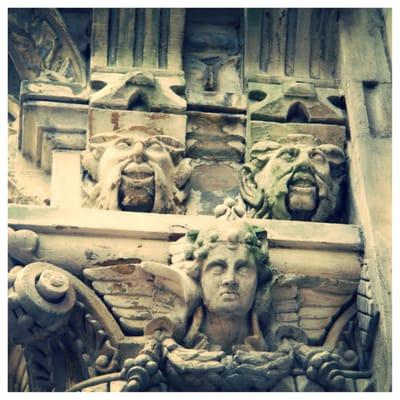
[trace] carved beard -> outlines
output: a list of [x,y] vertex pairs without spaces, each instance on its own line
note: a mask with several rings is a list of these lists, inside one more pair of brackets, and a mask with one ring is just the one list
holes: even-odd
[[106,178],[95,186],[93,194],[95,206],[100,209],[134,211],[144,212],[149,211],[162,213],[174,211],[176,207],[173,201],[173,192],[174,188],[170,187],[166,184],[167,180],[162,170],[159,165],[150,161],[143,163],[137,169],[138,163],[135,166],[132,159],[126,159],[112,168]]
[[336,208],[336,196],[339,195],[339,186],[330,179],[327,183],[317,172],[305,171],[298,169],[295,170],[291,169],[279,176],[268,188],[265,195],[265,201],[269,209],[270,213],[269,217],[279,219],[291,219],[309,221],[323,221],[330,217],[334,212]]

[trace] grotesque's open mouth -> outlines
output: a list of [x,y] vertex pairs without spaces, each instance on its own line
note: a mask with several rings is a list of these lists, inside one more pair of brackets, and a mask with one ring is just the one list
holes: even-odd
[[152,211],[155,197],[155,176],[154,171],[151,166],[145,163],[130,162],[122,171],[121,176],[121,184],[119,190],[119,204],[121,209],[125,211],[146,212]]
[[288,182],[288,193],[286,199],[287,208],[291,215],[297,219],[304,220],[310,220],[314,214],[318,207],[318,186],[314,174],[309,171],[295,171],[294,173]]
[[154,178],[154,172],[152,168],[147,164],[139,163],[132,162],[125,167],[122,172],[122,181],[125,186],[129,188],[130,187],[134,188],[139,187],[145,187],[149,185],[153,182]]
[[295,172],[289,182],[289,185],[296,188],[300,188],[300,190],[309,190],[316,187],[316,181],[314,175],[309,172],[305,172],[299,171],[300,172]]

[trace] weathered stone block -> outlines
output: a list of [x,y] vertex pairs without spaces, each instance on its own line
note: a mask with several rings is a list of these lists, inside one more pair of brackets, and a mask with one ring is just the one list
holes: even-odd
[[78,104],[56,103],[41,101],[25,101],[22,107],[22,129],[20,147],[22,154],[27,157],[47,173],[50,173],[52,162],[52,150],[82,150],[85,148],[87,123],[87,106]]
[[226,197],[235,198],[238,194],[238,185],[237,172],[239,165],[233,162],[211,162],[196,160],[191,160],[192,169],[193,168],[189,184],[191,193],[187,203],[187,215],[196,215],[200,214],[212,215],[216,206],[222,203]]
[[309,141],[314,143],[315,145],[326,144],[333,144],[343,149],[344,149],[346,141],[346,132],[344,127],[336,125],[320,124],[287,123],[283,124],[275,122],[254,121],[250,121],[248,126],[247,149],[251,149],[254,144],[262,140],[268,140],[275,141],[279,143],[293,143],[300,142],[306,138],[304,137],[309,137]]
[[150,113],[138,111],[114,110],[106,110],[89,107],[88,118],[88,138],[101,133],[107,133],[132,126],[136,126],[157,131],[161,134],[171,136],[185,144],[186,124],[187,117],[184,115],[178,115],[159,113]]
[[245,143],[245,117],[238,115],[219,114],[211,113],[188,112],[188,118],[186,144],[186,150],[189,157],[215,161],[235,161],[240,162],[244,159]]

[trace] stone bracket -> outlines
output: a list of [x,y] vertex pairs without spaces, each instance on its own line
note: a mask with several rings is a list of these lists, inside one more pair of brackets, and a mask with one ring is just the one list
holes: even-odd
[[91,78],[92,86],[104,86],[91,96],[89,102],[90,106],[95,107],[131,110],[136,109],[148,111],[179,112],[183,112],[186,108],[186,101],[176,93],[182,92],[185,84],[184,78],[180,76],[174,76],[168,77],[156,76],[149,72],[139,71],[132,71],[125,74],[103,73],[93,73]]
[[340,89],[314,87],[314,84],[295,81],[290,81],[281,85],[277,84],[266,84],[250,82],[248,85],[249,103],[248,113],[252,120],[258,120],[288,122],[329,123],[340,124],[344,124],[345,120],[343,93]]

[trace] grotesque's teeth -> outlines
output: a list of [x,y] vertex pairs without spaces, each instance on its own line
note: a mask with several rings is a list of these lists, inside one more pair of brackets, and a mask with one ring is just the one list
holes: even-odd
[[297,180],[295,183],[296,186],[305,187],[309,187],[313,186],[313,183],[312,182],[308,180],[304,180],[300,179],[301,180]]

